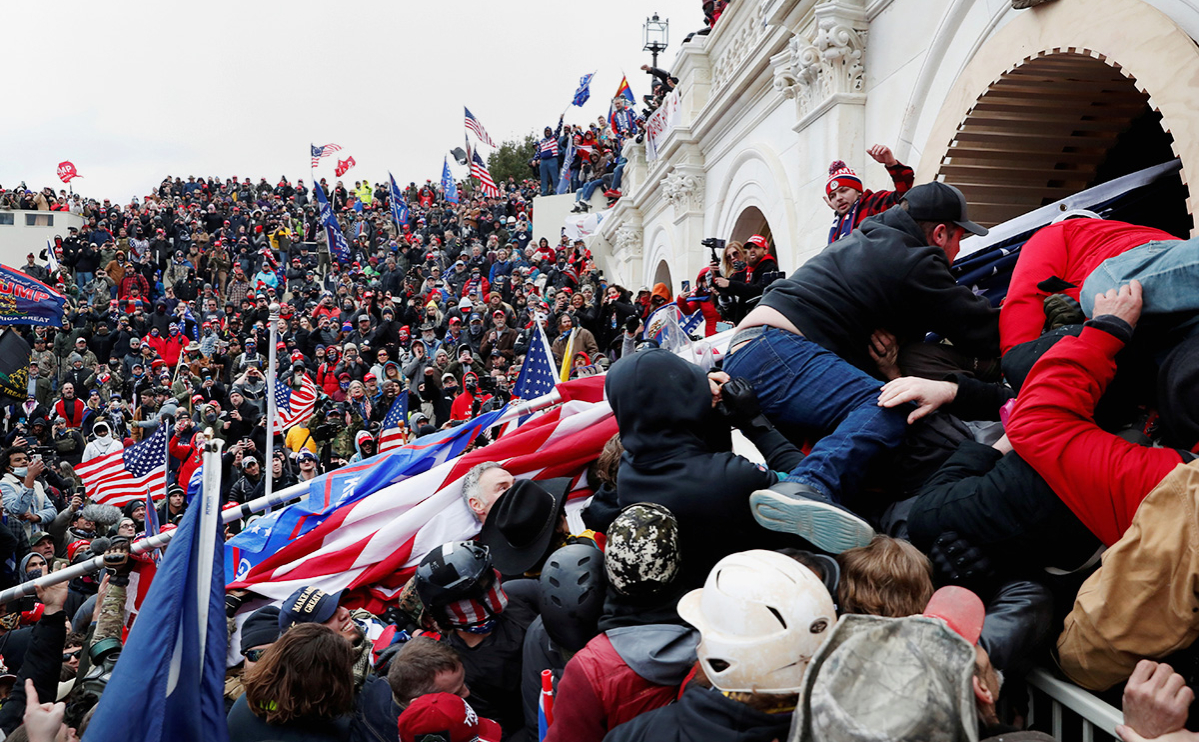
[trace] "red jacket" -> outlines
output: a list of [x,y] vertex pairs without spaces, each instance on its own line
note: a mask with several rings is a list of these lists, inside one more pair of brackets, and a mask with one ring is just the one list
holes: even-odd
[[1094,421],[1094,408],[1116,373],[1115,355],[1125,346],[1122,340],[1098,327],[1086,326],[1079,337],[1064,337],[1038,360],[1021,389],[1006,431],[1015,451],[1041,475],[1060,498],[1098,538],[1111,547],[1128,528],[1141,501],[1183,459],[1174,449],[1152,448],[1133,444],[1099,428]]
[[62,399],[55,403],[54,408],[57,415],[63,417],[67,422],[67,427],[72,429],[81,427],[86,409],[85,405],[79,398],[74,398],[70,400]]
[[709,337],[717,333],[717,324],[720,320],[720,315],[712,295],[706,300],[700,301],[690,301],[685,295],[681,294],[676,298],[676,304],[684,314],[691,314],[698,310],[703,312],[705,327],[705,337]]
[[554,720],[544,742],[601,742],[609,730],[641,714],[667,705],[676,697],[679,687],[655,684],[641,677],[622,660],[606,635],[600,633],[569,661],[555,693]]
[[142,341],[153,348],[168,366],[173,369],[176,365],[187,341],[183,334],[180,333],[172,337],[155,337],[148,334]]
[[1077,300],[1084,281],[1103,261],[1151,241],[1176,240],[1174,236],[1156,229],[1114,221],[1091,219],[1073,219],[1040,229],[1022,247],[1001,308],[999,324],[1002,353],[1006,354],[1013,346],[1039,338],[1045,323],[1043,301],[1050,293],[1037,288],[1037,284],[1055,276],[1076,286],[1062,292]]
[[183,461],[177,473],[176,481],[185,489],[190,481],[193,473],[202,463],[202,447],[195,446],[192,442],[185,444],[181,443],[178,437],[173,435],[169,443],[169,451],[171,456]]

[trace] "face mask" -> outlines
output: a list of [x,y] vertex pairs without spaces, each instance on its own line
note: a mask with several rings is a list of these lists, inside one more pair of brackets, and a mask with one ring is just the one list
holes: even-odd
[[19,627],[21,612],[14,612],[0,617],[0,629],[11,631]]
[[41,567],[37,567],[26,571],[26,579],[29,580],[37,579],[43,575],[43,570]]
[[472,381],[468,381],[465,385],[465,389],[469,392],[473,393],[477,388],[477,384]]
[[22,479],[26,477],[28,472],[28,467],[18,467],[13,469],[13,474]]

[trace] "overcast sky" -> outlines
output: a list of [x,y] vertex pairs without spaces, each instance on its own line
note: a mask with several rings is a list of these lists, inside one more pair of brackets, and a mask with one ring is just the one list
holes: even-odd
[[[642,23],[655,11],[670,21],[670,47],[658,62],[669,66],[685,34],[703,26],[699,0],[663,0],[648,4],[631,0],[485,2],[481,0],[309,2],[302,0],[209,0],[194,3],[113,1],[102,3],[66,1],[57,4],[9,3],[5,10],[4,51],[9,68],[0,131],[0,186],[62,187],[55,174],[59,161],[72,160],[82,177],[71,184],[85,195],[122,201],[147,192],[166,176],[202,175],[310,179],[308,146],[336,143],[359,164],[344,177],[382,181],[390,169],[401,183],[439,177],[444,153],[463,143],[463,106],[469,107],[497,144],[551,124],[568,105],[582,75],[595,70],[591,101],[567,112],[567,122],[583,123],[605,113],[624,71],[637,98],[649,92],[649,77],[638,68],[651,59],[642,49]],[[327,158],[316,174],[333,179],[334,158]]]

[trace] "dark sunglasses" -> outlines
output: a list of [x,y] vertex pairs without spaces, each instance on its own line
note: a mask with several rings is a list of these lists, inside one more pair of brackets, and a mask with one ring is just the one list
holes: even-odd
[[263,648],[259,648],[257,649],[250,649],[243,652],[242,654],[244,658],[252,662],[259,662],[267,649]]

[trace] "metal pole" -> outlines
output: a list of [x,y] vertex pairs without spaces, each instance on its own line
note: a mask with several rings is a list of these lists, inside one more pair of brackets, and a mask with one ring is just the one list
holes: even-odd
[[200,644],[200,656],[204,656],[205,644],[208,638],[206,630],[210,608],[210,593],[217,549],[223,547],[223,542],[217,543],[217,527],[220,517],[221,452],[223,441],[213,438],[213,431],[209,427],[203,455],[202,486],[199,531],[196,536],[198,560],[196,592],[195,596]]
[[277,415],[275,391],[277,382],[276,375],[278,328],[280,305],[276,303],[272,303],[269,308],[269,339],[267,383],[267,430],[263,468],[265,476],[264,487],[264,497],[269,499],[272,493],[273,483],[273,452]]
[[[7,589],[0,593],[0,605],[35,593],[35,586],[44,587],[66,581],[104,568],[102,555]],[[309,492],[312,482],[302,482],[270,495],[259,498],[235,508],[224,509],[220,514],[222,521],[227,524],[303,496]],[[494,426],[498,426],[561,402],[561,393],[556,389],[545,395],[512,405],[498,418]],[[131,553],[138,554],[167,545],[173,536],[174,529],[136,541],[131,548]],[[219,468],[220,460],[218,455],[213,468]]]

